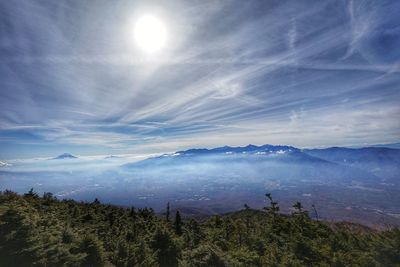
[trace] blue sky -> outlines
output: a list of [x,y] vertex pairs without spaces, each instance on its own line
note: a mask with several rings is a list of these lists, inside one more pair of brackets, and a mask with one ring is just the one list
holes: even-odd
[[[174,151],[192,147],[211,147],[224,145],[269,144],[286,144],[300,147],[349,146],[398,142],[400,135],[400,1],[394,1],[195,1],[0,1],[0,159],[49,156],[69,152],[83,155],[133,153],[154,153]],[[144,14],[152,14],[165,23],[168,38],[165,47],[153,55],[146,54],[138,48],[133,39],[135,21]]]

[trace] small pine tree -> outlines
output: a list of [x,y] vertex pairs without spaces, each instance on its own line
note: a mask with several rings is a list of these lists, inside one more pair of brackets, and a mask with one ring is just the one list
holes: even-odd
[[94,236],[88,235],[89,236],[85,236],[81,243],[79,247],[79,252],[86,253],[86,256],[83,261],[82,266],[104,266],[105,264],[105,254],[104,249],[101,242]]
[[54,197],[52,193],[50,192],[45,192],[43,195],[43,199],[46,201],[50,201],[54,200]]
[[37,193],[35,192],[33,188],[32,188],[27,192],[29,193],[25,193],[24,196],[24,197],[31,198],[37,198],[39,197]]
[[166,219],[169,223],[170,217],[170,204],[168,201],[166,211]]
[[270,203],[270,205],[271,206],[262,208],[268,212],[268,213],[273,215],[275,217],[277,213],[278,211],[279,213],[279,208],[278,203],[274,201],[271,195],[271,193],[268,193],[264,195],[269,199]]
[[192,219],[191,219],[185,228],[185,240],[188,247],[192,249],[198,246],[203,238],[204,238],[204,234],[199,224],[196,220]]
[[312,207],[316,217],[316,220],[319,221],[319,215],[316,208],[314,204],[312,204]]
[[159,227],[154,234],[150,242],[150,245],[154,252],[158,263],[158,266],[163,267],[173,267],[178,266],[178,256],[179,250],[175,243],[173,239],[167,231],[163,231]]
[[135,207],[132,207],[130,210],[129,217],[132,217],[130,218],[135,219],[136,217],[136,213],[137,215]]
[[174,225],[175,227],[175,232],[177,235],[181,235],[182,233],[182,221],[181,216],[179,211],[176,212],[176,213]]
[[303,209],[303,207],[300,201],[299,203],[298,200],[293,206],[293,208],[295,208],[297,212],[298,213],[302,213]]

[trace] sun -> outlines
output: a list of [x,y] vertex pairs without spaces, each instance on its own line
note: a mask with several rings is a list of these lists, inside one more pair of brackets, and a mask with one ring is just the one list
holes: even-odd
[[167,37],[167,33],[166,28],[164,24],[161,20],[156,17],[152,15],[144,15],[139,18],[136,23],[134,29],[134,37],[137,44],[142,50],[148,53],[154,53],[162,49],[165,45]]

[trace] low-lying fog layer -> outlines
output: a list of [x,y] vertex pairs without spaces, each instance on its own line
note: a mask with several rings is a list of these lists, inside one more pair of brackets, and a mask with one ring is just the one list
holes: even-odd
[[[127,206],[152,207],[158,212],[162,212],[167,202],[189,215],[213,214],[242,208],[245,202],[256,209],[265,205],[264,194],[270,191],[280,204],[283,212],[290,212],[291,204],[296,201],[300,201],[310,210],[312,203],[316,206],[320,216],[326,219],[344,219],[373,224],[399,224],[400,198],[398,150],[363,151],[363,155],[358,151],[342,151],[333,153],[319,150],[305,151],[287,148],[274,150],[262,149],[247,151],[218,151],[218,153],[203,151],[192,151],[151,157],[145,160],[138,156],[98,157],[64,157],[56,159],[41,159],[8,161],[0,170],[0,190],[10,189],[19,193],[26,193],[31,187],[40,194],[51,191],[58,198],[72,198],[77,200],[92,201],[97,197],[103,202]],[[346,162],[340,157],[347,157]],[[309,214],[315,217],[314,211]]]

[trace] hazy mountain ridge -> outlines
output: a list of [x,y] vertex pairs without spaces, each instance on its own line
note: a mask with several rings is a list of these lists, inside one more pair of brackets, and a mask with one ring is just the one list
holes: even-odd
[[[142,168],[151,165],[152,167],[159,166],[178,165],[200,163],[212,159],[214,163],[221,162],[234,162],[238,163],[242,162],[252,162],[263,163],[267,162],[298,163],[306,163],[325,164],[349,170],[354,167],[359,171],[366,172],[373,176],[378,176],[382,178],[391,178],[396,177],[400,174],[400,169],[396,168],[400,163],[400,150],[389,148],[381,148],[371,147],[354,149],[356,148],[335,147],[320,149],[299,149],[291,146],[273,145],[268,145],[256,146],[251,144],[244,147],[233,147],[227,146],[210,149],[201,148],[199,149],[191,149],[149,158],[141,161],[124,165],[124,167],[135,168]],[[387,177],[382,177],[382,169],[393,167],[389,171],[393,172]],[[363,178],[368,180],[367,177]]]
[[300,151],[297,148],[289,146],[275,145],[277,146],[266,144],[267,145],[258,146],[250,144],[244,147],[233,147],[229,146],[219,147],[211,149],[191,149],[183,151],[179,151],[175,153],[178,154],[184,155],[201,154],[207,154],[230,153],[251,153],[262,152],[271,153],[281,151],[289,152],[296,151]]
[[384,179],[399,180],[400,176],[400,149],[375,147],[357,148],[349,148],[331,147],[333,148],[321,149],[314,149],[304,150],[304,152],[310,155],[332,162],[365,170]]
[[400,149],[400,141],[399,143],[395,143],[381,144],[377,144],[370,146],[373,147],[383,147],[387,148]]

